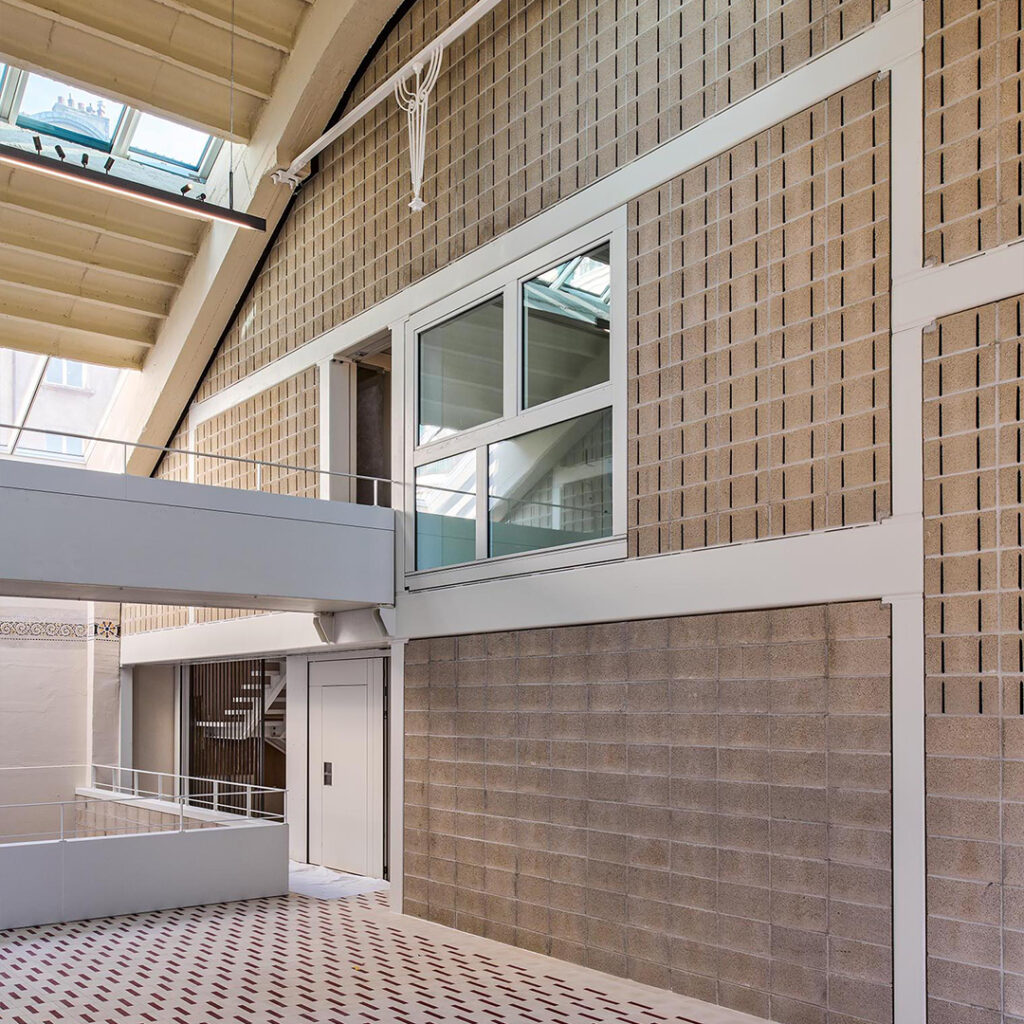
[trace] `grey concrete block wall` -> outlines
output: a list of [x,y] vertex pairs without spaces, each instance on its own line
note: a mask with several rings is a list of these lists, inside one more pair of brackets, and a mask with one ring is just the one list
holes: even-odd
[[406,692],[405,910],[412,914],[790,1024],[888,1024],[892,1017],[891,872],[890,650],[888,610],[876,601],[850,604],[725,614],[414,641],[407,648]]

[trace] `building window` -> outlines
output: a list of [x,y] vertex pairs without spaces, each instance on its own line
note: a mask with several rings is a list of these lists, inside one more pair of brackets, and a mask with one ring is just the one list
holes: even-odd
[[605,409],[488,445],[489,556],[496,557],[609,537],[612,531],[612,410]]
[[491,560],[607,541],[624,533],[624,508],[617,516],[617,494],[624,489],[624,475],[613,468],[624,458],[624,437],[616,441],[617,428],[624,434],[625,319],[619,304],[624,301],[624,231],[559,253],[555,242],[535,258],[522,259],[413,317],[407,328],[408,351],[413,360],[412,397],[416,404],[409,468],[414,481],[414,522],[407,564],[417,572],[462,567]]
[[419,423],[418,442],[422,444],[501,417],[503,412],[503,296],[499,295],[421,333],[419,337]]
[[416,468],[416,569],[428,569],[471,561],[476,557],[476,453],[471,451]]
[[55,385],[81,389],[85,387],[85,367],[83,363],[71,360],[49,357],[45,372],[45,379],[46,383]]
[[529,408],[609,380],[610,268],[609,246],[605,244],[598,249],[575,257],[525,282],[522,293],[523,315],[524,407]]
[[56,455],[80,458],[84,455],[84,443],[81,438],[50,434],[45,434],[44,439],[45,452]]

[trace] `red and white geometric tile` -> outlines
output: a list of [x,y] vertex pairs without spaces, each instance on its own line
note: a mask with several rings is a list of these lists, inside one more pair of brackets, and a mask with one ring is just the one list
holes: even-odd
[[749,1024],[754,1018],[391,912],[386,892],[346,899],[320,900],[295,895],[0,932],[0,1023],[7,1024],[461,1024]]

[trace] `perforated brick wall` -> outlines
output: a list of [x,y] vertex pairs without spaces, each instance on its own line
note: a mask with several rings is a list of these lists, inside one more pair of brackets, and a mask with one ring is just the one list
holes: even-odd
[[942,262],[957,260],[1024,237],[1024,2],[1020,0],[925,0],[925,257]]
[[318,458],[318,368],[314,366],[198,425],[195,432],[195,451],[278,464],[287,468],[196,457],[196,482],[314,498],[319,494]]
[[406,651],[405,910],[409,913],[789,1024],[878,1024],[891,1021],[891,814],[889,614],[880,603],[859,603],[412,641]]
[[889,82],[871,78],[769,129],[631,203],[630,319],[629,524],[631,554],[645,555],[871,522],[889,512]]
[[1024,529],[1024,403],[1024,296],[946,317],[925,338],[924,390],[926,557],[928,960],[929,1024],[1018,1024],[1024,1017],[1024,563],[1022,536]]
[[[304,187],[249,296],[224,341],[199,396],[209,396],[612,171],[862,29],[887,9],[886,0],[832,0],[828,5],[758,0],[625,0],[598,4],[577,0],[504,3],[446,50],[441,76],[432,98],[425,172],[426,210],[412,214],[404,117],[392,102],[382,105],[321,156],[319,173]],[[352,96],[352,106],[470,6],[471,0],[423,0],[403,17]]]

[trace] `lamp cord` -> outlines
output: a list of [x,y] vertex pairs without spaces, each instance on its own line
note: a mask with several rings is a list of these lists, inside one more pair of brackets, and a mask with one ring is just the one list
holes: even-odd
[[229,98],[229,179],[228,183],[229,189],[228,205],[230,209],[234,210],[234,108],[235,64],[235,0],[231,0],[230,11],[231,26],[230,35],[230,59]]

